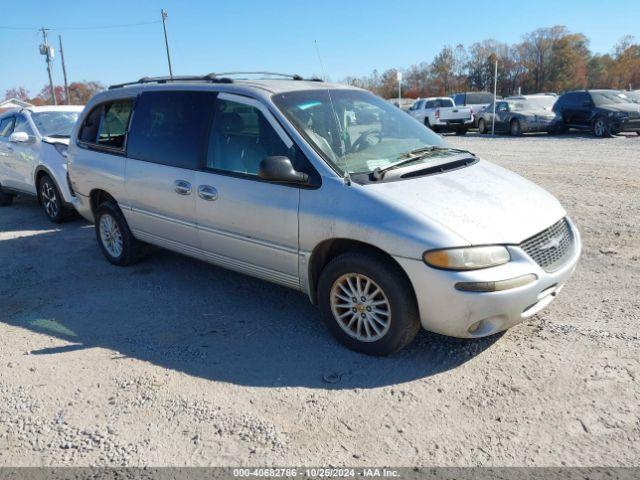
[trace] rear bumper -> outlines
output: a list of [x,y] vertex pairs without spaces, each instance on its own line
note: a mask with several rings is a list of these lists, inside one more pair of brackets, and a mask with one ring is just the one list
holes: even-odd
[[[504,265],[487,269],[467,272],[456,272],[433,269],[420,260],[401,258],[395,258],[407,273],[416,293],[422,326],[427,330],[446,335],[463,338],[471,338],[487,336],[507,329],[534,315],[551,303],[575,270],[581,251],[581,241],[578,232],[572,224],[575,242],[572,252],[561,268],[553,272],[546,272],[539,266],[518,246],[508,246],[513,260]],[[534,273],[538,278],[527,285],[496,292],[470,292],[460,291],[455,288],[457,282],[496,282],[519,277]]]

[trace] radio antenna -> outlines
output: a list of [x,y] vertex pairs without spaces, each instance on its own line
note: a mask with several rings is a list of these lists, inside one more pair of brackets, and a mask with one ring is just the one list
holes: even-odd
[[[337,128],[340,141],[340,156],[346,156],[345,133],[342,128],[339,118],[332,99],[330,88],[327,86],[327,92],[332,113]],[[317,40],[314,40],[315,47],[322,73],[323,81],[327,81],[326,73],[324,67]],[[347,168],[345,171],[344,177],[345,184],[350,185],[351,181],[350,175]]]

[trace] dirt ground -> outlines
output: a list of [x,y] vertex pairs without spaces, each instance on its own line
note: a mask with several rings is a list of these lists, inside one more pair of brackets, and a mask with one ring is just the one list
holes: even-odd
[[109,265],[99,252],[92,226],[79,219],[56,227],[48,222],[33,199],[18,199],[13,207],[0,209],[0,466],[81,465],[292,465],[589,466],[640,465],[640,136],[628,135],[604,141],[581,135],[480,138],[471,133],[466,137],[447,136],[452,145],[473,151],[542,185],[561,200],[583,235],[584,252],[577,271],[557,300],[539,315],[501,335],[477,341],[457,340],[423,332],[409,348],[390,358],[370,358],[346,350],[332,339],[305,295],[158,249],[144,262],[126,269]]

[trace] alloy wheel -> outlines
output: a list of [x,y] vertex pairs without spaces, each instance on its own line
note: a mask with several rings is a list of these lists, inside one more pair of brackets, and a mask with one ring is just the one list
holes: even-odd
[[99,227],[100,229],[100,237],[104,247],[113,258],[119,258],[123,251],[123,239],[122,234],[118,225],[114,218],[109,214],[103,214],[100,219]]
[[594,133],[597,137],[601,137],[605,135],[606,131],[606,127],[605,123],[603,119],[597,119],[594,125]]
[[338,278],[333,284],[330,295],[331,303],[331,308],[334,318],[343,331],[356,340],[364,342],[373,342],[379,340],[387,334],[391,324],[391,308],[388,298],[380,286],[370,278],[364,275],[355,273],[348,273]]
[[59,201],[55,189],[48,181],[43,181],[41,187],[41,198],[45,211],[50,218],[56,218],[60,210]]

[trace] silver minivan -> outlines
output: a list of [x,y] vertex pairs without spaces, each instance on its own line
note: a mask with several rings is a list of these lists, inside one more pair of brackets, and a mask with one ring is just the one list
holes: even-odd
[[464,338],[484,337],[506,329],[539,312],[554,299],[576,267],[581,249],[580,235],[557,199],[536,185],[467,151],[448,147],[443,139],[396,107],[365,90],[293,77],[285,79],[252,79],[213,74],[201,77],[148,78],[110,88],[91,99],[75,127],[69,148],[68,169],[78,212],[96,225],[97,242],[106,258],[115,265],[128,265],[139,259],[145,243],[167,248],[211,263],[303,291],[320,308],[324,321],[336,337],[353,350],[376,355],[391,354],[409,343],[421,327],[434,332]]

